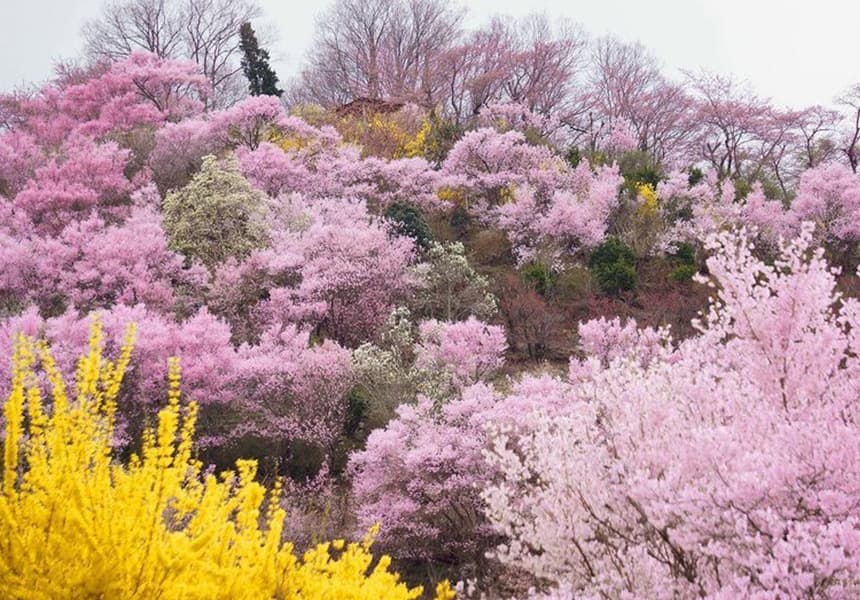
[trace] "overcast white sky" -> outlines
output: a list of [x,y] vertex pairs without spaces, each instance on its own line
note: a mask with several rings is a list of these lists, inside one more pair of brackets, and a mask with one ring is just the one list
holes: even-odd
[[[494,12],[516,16],[537,12],[569,17],[594,34],[612,33],[626,40],[639,40],[655,53],[670,73],[677,68],[703,69],[732,74],[751,82],[756,90],[779,104],[796,106],[827,102],[849,85],[860,80],[860,0],[673,0],[472,0],[460,3],[468,7],[467,25],[478,25]],[[86,19],[96,16],[104,0],[0,0],[0,90],[49,78],[54,58],[75,56],[81,50],[80,27]],[[276,68],[283,79],[294,73],[310,40],[316,15],[331,3],[326,0],[259,0],[278,33],[278,45],[272,49]]]

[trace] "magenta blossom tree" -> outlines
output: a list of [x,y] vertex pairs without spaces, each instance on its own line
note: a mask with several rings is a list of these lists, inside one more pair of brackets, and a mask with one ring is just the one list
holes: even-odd
[[128,152],[119,148],[113,143],[99,144],[90,139],[75,135],[65,143],[60,153],[35,170],[33,177],[23,186],[13,199],[14,207],[26,214],[37,229],[46,233],[57,234],[70,219],[88,216],[90,210],[97,208],[104,211],[109,211],[119,205],[127,202],[132,186],[124,174]]
[[153,311],[162,313],[183,312],[201,299],[208,282],[207,272],[201,264],[193,263],[186,268],[183,257],[168,249],[160,215],[150,209],[135,209],[123,224],[110,226],[97,216],[67,226],[56,240],[44,240],[42,244],[41,268],[39,274],[44,284],[32,296],[32,301],[55,296],[67,298],[70,305],[83,312],[101,308],[109,308],[116,304],[138,305],[143,304]]
[[169,120],[175,121],[200,112],[204,106],[202,100],[209,92],[209,83],[194,63],[164,59],[146,52],[135,52],[126,58],[112,64],[103,71],[96,71],[82,81],[68,84],[62,81],[45,87],[32,96],[22,100],[18,109],[24,118],[24,128],[36,136],[43,145],[56,146],[73,133],[101,137],[113,132],[125,132],[140,126],[157,126]]

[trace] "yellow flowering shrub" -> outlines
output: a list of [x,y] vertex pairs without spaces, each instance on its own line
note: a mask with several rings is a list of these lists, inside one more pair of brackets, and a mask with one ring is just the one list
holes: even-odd
[[407,140],[402,146],[402,156],[407,158],[418,157],[422,157],[426,155],[428,150],[428,139],[432,130],[432,124],[429,118],[424,118],[419,129],[412,138]]
[[660,240],[666,231],[667,225],[660,210],[659,199],[654,186],[648,183],[639,182],[634,187],[637,196],[635,201],[626,205],[621,213],[615,217],[615,227],[620,238],[633,249],[635,255],[641,257],[651,255],[658,246]]
[[272,131],[268,137],[268,141],[279,147],[286,152],[297,152],[307,147],[308,143],[307,139],[297,135],[287,135],[282,132],[276,131]]
[[[318,545],[299,558],[281,538],[285,514],[279,503],[279,486],[270,492],[255,481],[256,463],[239,460],[234,473],[207,474],[191,452],[197,409],[195,404],[179,405],[179,361],[171,361],[167,406],[159,413],[157,422],[143,437],[141,450],[124,465],[112,458],[111,447],[117,393],[131,355],[135,329],[131,327],[116,362],[103,358],[100,323],[93,321],[88,353],[78,362],[73,395],[66,385],[46,345],[21,336],[15,342],[11,393],[6,402],[3,476],[0,494],[0,598],[55,599],[70,598],[143,599],[414,599],[422,595],[421,587],[409,588],[389,569],[390,559],[384,555],[375,562],[369,550],[373,531],[363,543],[345,543],[342,539]],[[448,600],[454,596],[448,583],[438,585],[436,598]],[[50,403],[43,396],[43,386],[50,390]],[[36,376],[37,367],[47,382]]]
[[652,185],[647,183],[640,183],[637,187],[637,191],[638,195],[641,200],[640,211],[643,216],[647,216],[656,215],[658,208],[658,199],[656,191]]
[[462,188],[449,186],[441,186],[437,192],[437,197],[443,201],[449,202],[455,205],[465,205],[467,201],[465,192]]
[[376,156],[386,158],[401,158],[404,153],[404,147],[411,139],[410,134],[403,124],[392,115],[385,115],[378,113],[374,113],[367,115],[351,115],[342,117],[336,125],[345,142],[361,146],[363,156]]

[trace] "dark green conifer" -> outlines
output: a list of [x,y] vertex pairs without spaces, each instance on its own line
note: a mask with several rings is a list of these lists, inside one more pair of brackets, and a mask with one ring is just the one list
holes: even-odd
[[283,91],[277,87],[278,77],[269,64],[269,53],[264,49],[260,47],[255,33],[250,23],[246,22],[240,27],[240,49],[242,53],[241,65],[244,73],[249,82],[249,90],[251,95],[270,95],[280,97]]

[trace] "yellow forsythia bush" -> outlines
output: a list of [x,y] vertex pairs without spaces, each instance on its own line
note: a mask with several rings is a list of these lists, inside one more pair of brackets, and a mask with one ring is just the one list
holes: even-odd
[[428,139],[432,131],[432,124],[429,118],[424,118],[419,129],[413,138],[406,141],[402,147],[402,156],[408,158],[419,157],[423,156],[427,153]]
[[645,183],[640,183],[637,187],[637,192],[642,203],[640,206],[640,213],[644,216],[649,216],[656,215],[658,208],[658,198],[655,189],[651,184]]
[[[412,599],[421,596],[421,587],[410,589],[388,570],[390,559],[383,555],[375,564],[369,549],[371,536],[360,545],[339,540],[319,545],[299,558],[281,538],[285,514],[278,504],[278,487],[270,492],[254,480],[257,465],[252,461],[238,461],[235,473],[206,474],[192,455],[196,405],[179,406],[179,363],[171,362],[168,404],[159,414],[157,426],[144,435],[141,452],[124,465],[111,458],[111,444],[117,393],[132,352],[134,329],[130,328],[117,362],[103,359],[101,327],[93,322],[88,353],[78,362],[74,394],[72,398],[46,345],[20,336],[15,345],[12,391],[6,403],[3,477],[0,498],[0,598],[210,599]],[[46,404],[35,369],[41,364],[52,400]],[[437,588],[437,599],[454,598],[447,581]]]

